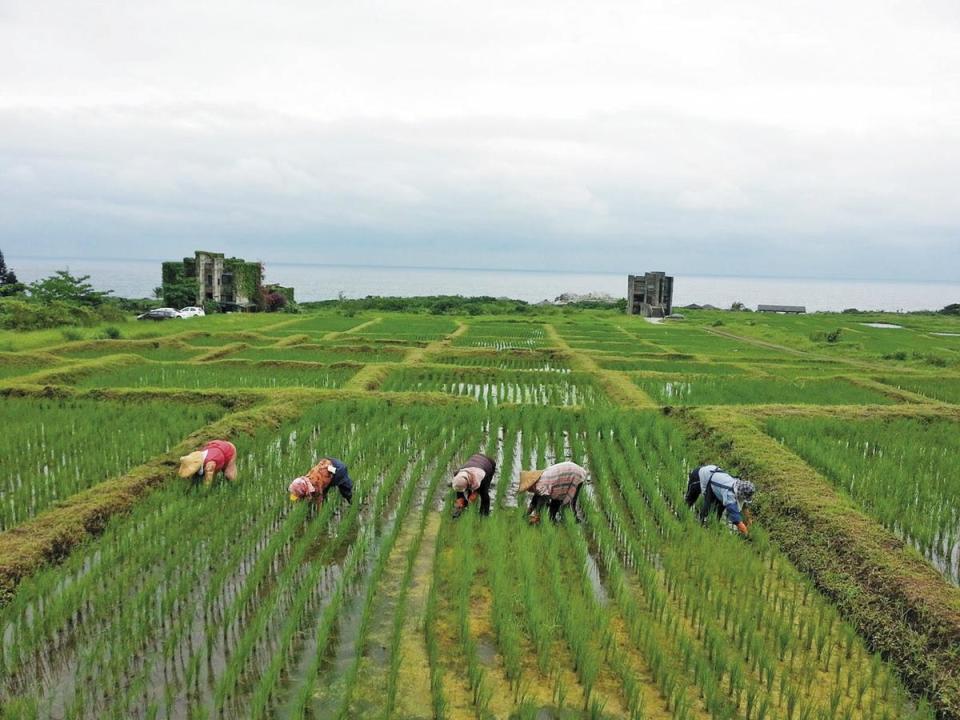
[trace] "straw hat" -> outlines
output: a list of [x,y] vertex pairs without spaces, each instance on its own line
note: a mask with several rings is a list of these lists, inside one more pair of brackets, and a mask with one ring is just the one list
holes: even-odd
[[179,477],[183,478],[187,478],[196,474],[203,466],[204,453],[201,451],[195,451],[180,458],[180,467],[178,471]]
[[519,480],[518,493],[521,493],[530,491],[540,478],[544,471],[542,470],[529,470],[527,471],[521,471]]
[[452,489],[457,492],[465,492],[467,488],[470,478],[465,470],[461,470],[455,474],[451,482]]

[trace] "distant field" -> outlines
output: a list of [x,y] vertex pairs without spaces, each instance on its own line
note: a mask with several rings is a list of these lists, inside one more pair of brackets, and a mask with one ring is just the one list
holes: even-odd
[[935,399],[960,405],[960,377],[922,377],[901,376],[899,377],[885,377],[881,379],[887,384],[913,392]]
[[205,388],[250,388],[315,387],[320,388],[339,387],[357,371],[351,368],[279,366],[225,361],[214,364],[176,364],[172,363],[143,366],[135,366],[95,373],[81,379],[79,383],[81,387],[118,387],[141,388],[147,387],[200,389]]
[[[118,339],[105,339],[105,328],[0,335],[0,626],[0,718],[353,718],[751,720],[933,720],[960,705],[953,654],[938,638],[960,636],[951,614],[930,609],[960,607],[960,534],[956,473],[960,343],[933,332],[960,332],[960,319],[837,315],[785,317],[691,311],[683,322],[656,325],[608,311],[566,309],[517,315],[455,317],[384,312],[256,315],[120,325]],[[759,488],[751,542],[742,542],[717,521],[701,526],[683,501],[689,469],[705,459],[748,474]],[[589,469],[582,521],[527,526],[519,472],[567,459]],[[238,446],[239,480],[207,487],[174,477],[176,447],[197,431],[196,438],[226,437]],[[497,460],[490,517],[451,518],[449,480],[465,458],[481,450]],[[356,490],[349,506],[334,493],[321,510],[288,501],[286,485],[324,455],[347,462]],[[899,331],[867,328],[867,320],[903,323]]]
[[816,379],[787,381],[782,379],[750,378],[723,378],[682,376],[671,379],[653,379],[641,376],[635,379],[636,384],[663,405],[761,404],[811,404],[834,405],[857,404],[886,404],[893,401],[876,391],[858,386],[846,380],[820,380]]

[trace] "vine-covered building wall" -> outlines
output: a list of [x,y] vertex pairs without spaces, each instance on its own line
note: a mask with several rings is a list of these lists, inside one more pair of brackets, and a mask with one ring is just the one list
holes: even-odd
[[263,285],[263,265],[258,262],[249,262],[240,258],[227,258],[221,253],[198,250],[193,257],[184,258],[182,262],[165,262],[162,266],[162,288],[165,303],[173,307],[180,307],[191,304],[206,306],[213,304],[224,310],[254,310],[260,307]]

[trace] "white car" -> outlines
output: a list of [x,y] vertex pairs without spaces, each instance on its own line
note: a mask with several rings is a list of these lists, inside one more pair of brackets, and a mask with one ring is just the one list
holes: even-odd
[[183,318],[201,317],[205,316],[205,310],[201,307],[190,306],[183,308],[179,311],[180,316]]

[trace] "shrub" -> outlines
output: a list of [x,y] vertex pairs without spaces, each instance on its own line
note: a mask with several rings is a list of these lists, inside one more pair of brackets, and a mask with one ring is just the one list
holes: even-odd
[[914,359],[922,361],[933,366],[942,368],[948,365],[948,360],[938,355],[914,352]]
[[276,312],[284,308],[287,304],[287,298],[279,292],[270,292],[263,295],[263,305],[266,312]]
[[127,319],[121,309],[112,303],[107,303],[96,308],[59,301],[43,302],[13,298],[0,298],[0,328],[14,330],[32,330],[52,328],[63,326],[92,326],[104,321],[111,322],[123,322]]
[[120,339],[122,336],[120,329],[114,326],[109,326],[103,329],[103,335],[104,339],[109,339],[113,340]]
[[70,328],[63,330],[61,334],[65,341],[73,342],[78,341],[83,339],[83,335],[77,330]]
[[842,332],[842,328],[838,328],[829,332],[817,331],[810,334],[810,339],[815,342],[824,342],[832,344],[837,343],[840,339]]

